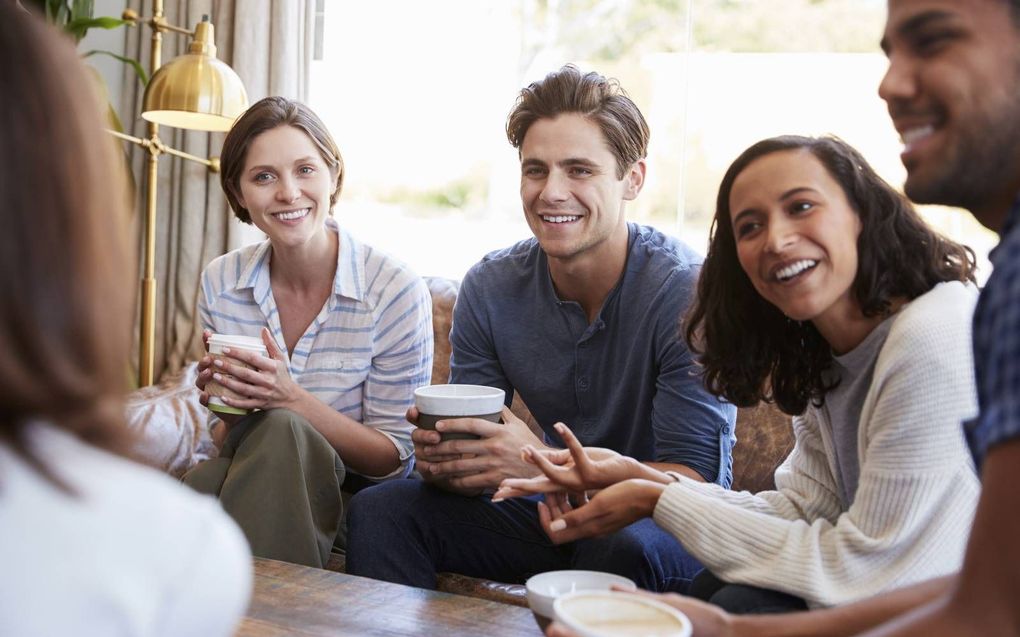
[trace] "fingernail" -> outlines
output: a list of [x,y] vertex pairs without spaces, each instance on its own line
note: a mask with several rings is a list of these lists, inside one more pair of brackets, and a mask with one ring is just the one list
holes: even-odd
[[222,379],[222,375],[218,373],[214,373],[212,377],[216,380],[220,380]]
[[217,366],[218,367],[223,367],[223,361],[218,359],[217,359],[213,361],[213,365]]
[[565,521],[560,519],[553,521],[550,525],[550,530],[556,532],[561,531],[565,529],[567,525]]
[[495,497],[495,496],[491,498],[491,502],[496,503],[504,501],[504,498],[502,497]]
[[222,350],[224,354],[229,354],[231,353],[231,349],[226,347]]

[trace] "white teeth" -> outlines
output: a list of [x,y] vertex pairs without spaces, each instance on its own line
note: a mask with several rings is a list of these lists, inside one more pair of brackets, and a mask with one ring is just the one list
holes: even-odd
[[805,259],[805,260],[798,261],[777,271],[775,275],[779,281],[784,281],[789,279],[804,271],[817,265],[817,261]]
[[554,223],[560,223],[571,222],[576,220],[580,218],[579,216],[556,216],[542,215],[542,219],[547,222]]
[[295,220],[304,217],[311,211],[307,208],[298,210],[285,212],[275,213],[274,214],[278,219],[285,220]]
[[904,145],[909,146],[926,137],[934,132],[934,126],[929,125],[919,127],[910,129],[901,133],[901,139]]

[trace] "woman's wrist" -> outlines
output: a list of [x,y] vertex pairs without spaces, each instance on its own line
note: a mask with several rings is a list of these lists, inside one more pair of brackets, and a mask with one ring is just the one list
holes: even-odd
[[315,398],[296,382],[292,382],[291,387],[287,393],[287,397],[274,407],[284,408],[299,414],[303,413],[299,406],[309,397]]
[[651,517],[663,492],[665,491],[667,485],[661,483],[656,481],[642,480],[635,481],[640,485],[639,501],[642,503],[641,507],[646,516],[644,517]]

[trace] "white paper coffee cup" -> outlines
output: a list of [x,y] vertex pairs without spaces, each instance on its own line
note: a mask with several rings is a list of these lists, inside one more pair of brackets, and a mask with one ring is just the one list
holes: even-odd
[[[261,338],[235,335],[213,334],[208,338],[208,346],[209,354],[215,359],[223,359],[227,362],[236,365],[242,365],[250,369],[254,368],[228,356],[223,355],[223,350],[227,348],[238,351],[249,351],[268,357],[268,352]],[[220,397],[224,396],[231,398],[244,398],[214,380],[210,380],[207,384],[205,389],[209,396],[208,408],[216,412],[241,415],[247,414],[250,410],[242,409],[225,404]],[[232,376],[219,372],[228,378]]]

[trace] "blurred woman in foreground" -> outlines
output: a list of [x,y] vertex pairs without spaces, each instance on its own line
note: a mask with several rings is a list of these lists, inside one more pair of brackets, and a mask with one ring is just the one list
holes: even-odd
[[122,457],[131,445],[124,420],[123,399],[128,369],[135,266],[128,246],[126,185],[115,161],[113,141],[103,132],[98,102],[72,44],[12,2],[0,2],[0,58],[9,62],[0,66],[0,297],[0,562],[0,633],[7,635],[229,635],[246,607],[251,592],[251,562],[243,536],[215,500],[198,495],[164,475]]

